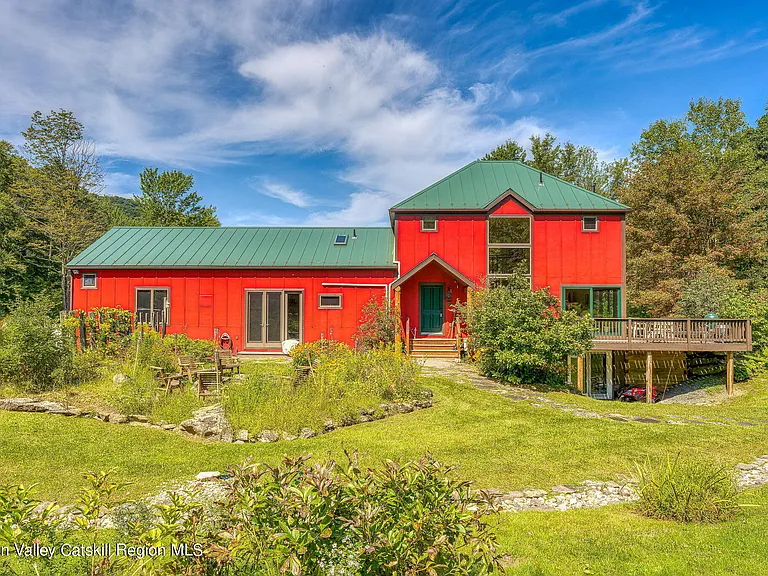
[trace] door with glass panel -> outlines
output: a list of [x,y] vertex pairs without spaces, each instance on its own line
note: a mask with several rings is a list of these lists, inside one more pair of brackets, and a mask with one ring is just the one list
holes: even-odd
[[246,292],[246,345],[252,347],[279,348],[284,340],[292,339],[301,340],[302,314],[303,314],[301,292],[279,291],[263,291],[255,290]]
[[587,385],[587,394],[595,398],[602,399],[611,399],[613,395],[612,360],[612,352],[592,352],[587,354],[587,362],[585,367],[587,371],[586,379]]

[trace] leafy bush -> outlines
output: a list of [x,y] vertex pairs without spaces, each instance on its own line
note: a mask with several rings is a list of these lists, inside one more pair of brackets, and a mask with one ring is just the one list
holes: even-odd
[[[470,483],[452,479],[452,469],[427,456],[418,461],[400,462],[386,461],[380,469],[362,468],[353,454],[345,467],[332,461],[309,464],[309,457],[286,458],[279,466],[248,463],[232,469],[232,486],[225,501],[203,506],[194,494],[170,493],[166,504],[117,504],[122,485],[111,481],[109,473],[88,474],[88,487],[81,491],[72,514],[81,539],[95,543],[98,531],[94,530],[99,512],[111,512],[122,541],[132,545],[165,547],[167,553],[156,557],[87,559],[92,573],[114,573],[116,568],[134,574],[220,574],[393,575],[484,575],[499,569],[501,556],[489,521],[497,511],[484,494],[472,492]],[[18,491],[18,487],[0,487],[0,543],[53,543],[72,530],[35,507],[40,503],[24,491],[19,498],[2,498]],[[172,550],[186,544],[191,555],[173,555]]]
[[185,334],[168,335],[163,339],[164,345],[177,355],[187,355],[193,357],[195,361],[201,362],[212,357],[215,354],[216,344],[213,340],[195,339],[189,337]]
[[0,381],[33,390],[50,390],[56,382],[56,372],[61,368],[66,368],[74,353],[71,337],[63,331],[59,321],[50,316],[51,304],[42,298],[19,303],[0,324]]
[[457,311],[466,323],[472,346],[478,354],[480,370],[486,375],[513,383],[535,383],[562,384],[565,380],[565,357],[584,354],[591,345],[592,322],[589,317],[570,310],[562,310],[558,298],[551,295],[548,289],[530,290],[528,278],[517,276],[511,278],[508,285],[486,289],[476,292],[471,305],[457,304]]
[[290,352],[290,356],[292,359],[292,364],[295,369],[300,369],[311,365],[313,366],[324,362],[328,359],[344,355],[351,354],[352,350],[345,344],[338,341],[321,339],[316,341],[307,342],[296,345]]
[[358,345],[363,349],[370,349],[378,347],[384,344],[394,344],[396,334],[400,327],[400,320],[394,308],[385,297],[377,297],[373,296],[364,306],[356,334]]
[[685,287],[676,311],[685,316],[702,317],[711,312],[722,318],[750,318],[752,323],[753,352],[736,355],[736,380],[745,380],[768,369],[768,291],[752,289],[745,280],[735,280],[732,273],[711,264],[701,269]]
[[359,420],[361,409],[380,411],[379,403],[401,401],[421,397],[423,392],[419,383],[420,367],[406,356],[385,348],[356,353],[344,344],[324,342],[304,344],[294,355],[293,362],[301,366],[311,358],[315,366],[306,379],[301,380],[291,377],[291,366],[275,363],[254,363],[245,379],[227,384],[224,402],[225,410],[234,427],[256,432],[265,429],[275,429],[294,434],[304,427],[320,428],[325,421],[352,423]]
[[648,462],[642,466],[637,466],[639,503],[638,510],[642,515],[660,519],[676,520],[682,522],[710,523],[733,518],[737,505],[736,501],[737,487],[732,473],[729,469],[704,460],[681,460],[679,456],[654,464]]

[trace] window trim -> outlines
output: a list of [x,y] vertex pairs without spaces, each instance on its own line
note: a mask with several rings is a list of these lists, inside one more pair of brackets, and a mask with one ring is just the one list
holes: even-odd
[[561,308],[566,311],[566,299],[565,301],[566,290],[589,290],[590,294],[590,307],[589,312],[590,316],[594,318],[594,290],[609,289],[617,290],[617,318],[622,318],[623,311],[622,308],[622,299],[623,285],[612,285],[590,284],[588,285],[561,285]]
[[170,286],[135,286],[134,289],[133,309],[134,317],[138,312],[138,290],[148,290],[152,291],[150,300],[153,307],[149,310],[154,314],[154,290],[163,290],[167,291],[167,299],[168,303],[167,310],[166,325],[171,325],[171,291]]
[[[426,216],[422,215],[420,218],[420,231],[423,232],[433,233],[438,231],[438,219],[436,215],[432,215]],[[434,228],[432,229],[424,227],[424,218],[434,218]]]
[[[600,218],[596,214],[592,216],[582,216],[582,232],[592,233],[596,233],[600,231]],[[585,227],[585,220],[588,218],[595,218],[595,229]]]
[[[349,236],[348,234],[336,234],[334,240],[334,245],[337,246],[346,246],[348,242]],[[343,237],[343,241],[339,241],[339,237]]]
[[[318,293],[318,309],[341,309],[343,306],[343,294],[339,293]],[[338,305],[322,305],[322,297],[338,297],[339,301]]]
[[[243,303],[243,350],[277,350],[282,348],[282,341],[287,340],[287,294],[292,293],[299,294],[299,309],[300,313],[299,340],[300,344],[304,342],[304,327],[306,319],[305,310],[305,288],[292,288],[276,289],[266,288],[244,288]],[[274,343],[266,343],[264,338],[259,342],[253,342],[248,340],[248,294],[251,292],[278,292],[282,294],[281,299],[281,343],[278,345]],[[266,312],[266,305],[263,305],[262,316],[262,328],[264,328]]]
[[[88,272],[86,273],[82,273],[81,278],[81,290],[96,290],[98,287],[98,274],[95,272]],[[93,276],[94,280],[93,286],[85,286],[85,276]]]
[[[495,274],[490,271],[490,248],[527,248],[529,255],[529,265],[528,272],[522,275],[532,283],[533,249],[532,251],[533,241],[533,216],[525,214],[489,214],[486,220],[486,273],[487,280],[508,278],[513,276],[513,274]],[[490,238],[490,220],[493,218],[512,218],[527,219],[529,222],[529,239],[528,243],[491,243]]]

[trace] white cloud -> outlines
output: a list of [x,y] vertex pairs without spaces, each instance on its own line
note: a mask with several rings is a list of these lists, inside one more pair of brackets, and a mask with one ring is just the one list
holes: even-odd
[[286,203],[302,208],[306,208],[316,204],[317,200],[310,195],[300,190],[296,190],[285,184],[268,180],[258,183],[253,181],[252,186],[258,193],[268,197],[274,198]]
[[104,194],[126,197],[132,197],[139,192],[139,176],[136,174],[129,174],[117,171],[107,171],[104,180]]

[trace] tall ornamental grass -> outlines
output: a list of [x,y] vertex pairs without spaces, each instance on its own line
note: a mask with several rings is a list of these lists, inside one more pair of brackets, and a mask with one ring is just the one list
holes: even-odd
[[657,463],[648,462],[637,466],[638,492],[640,499],[637,505],[638,512],[646,517],[692,523],[712,523],[732,519],[737,509],[737,486],[731,470],[706,460],[698,459],[685,460],[678,456],[669,458]]

